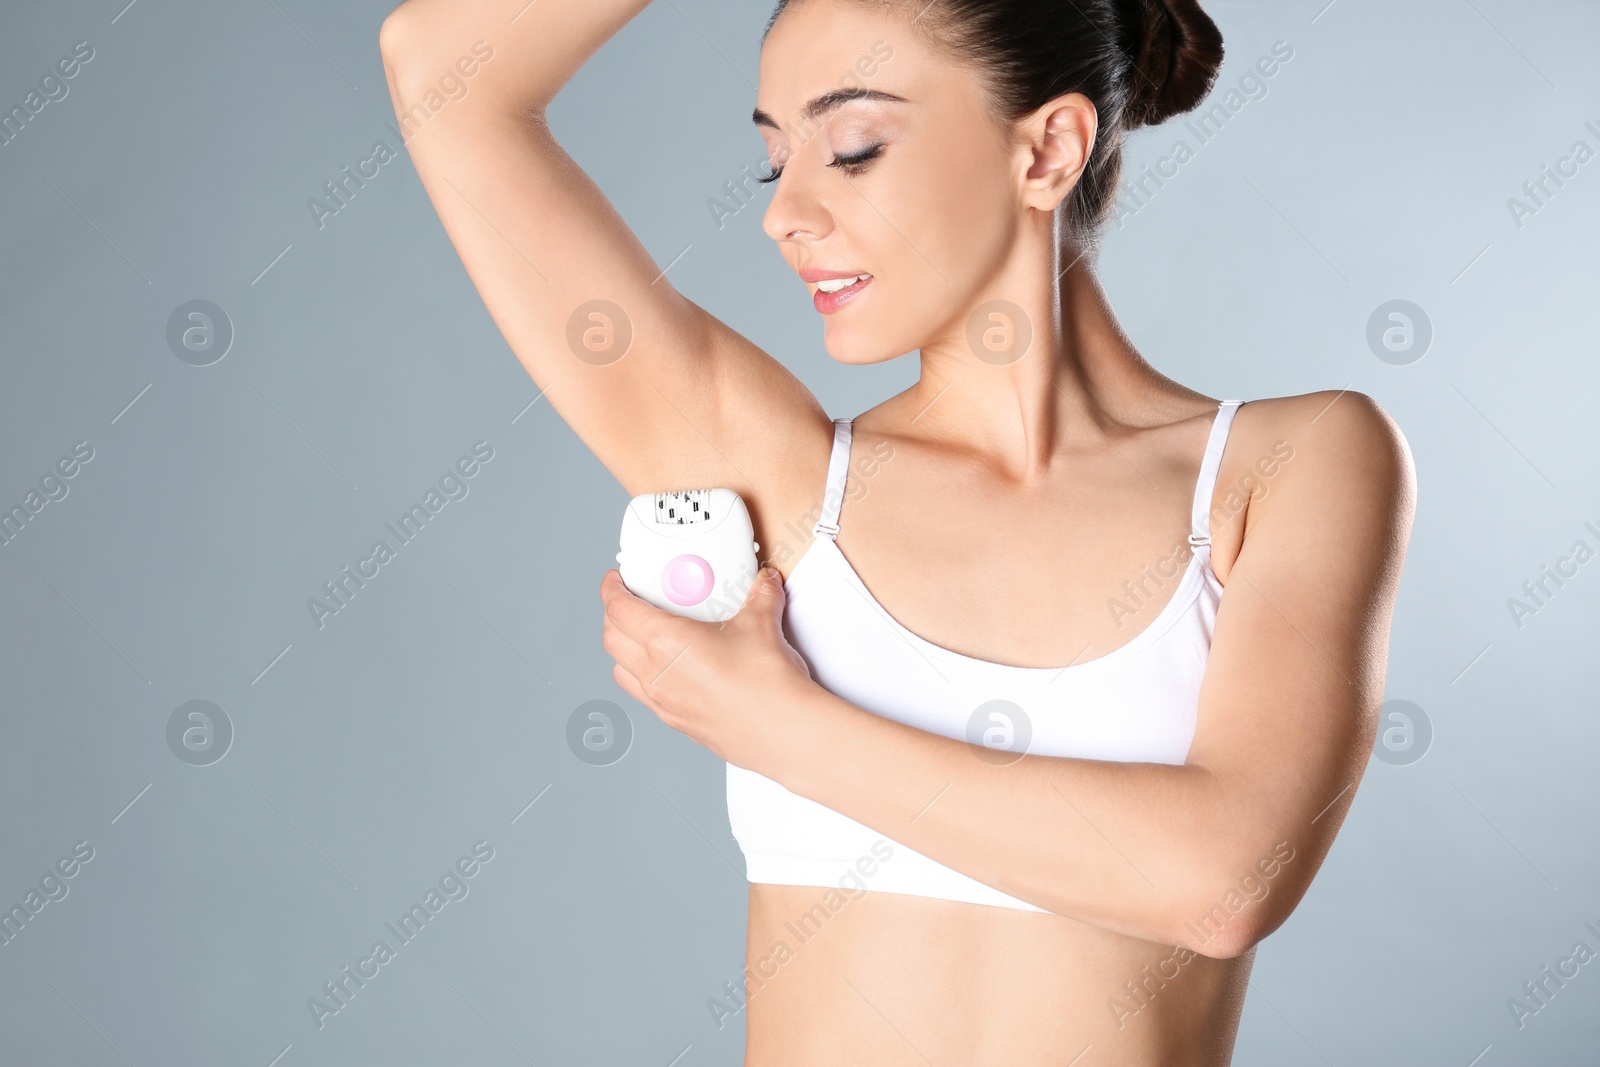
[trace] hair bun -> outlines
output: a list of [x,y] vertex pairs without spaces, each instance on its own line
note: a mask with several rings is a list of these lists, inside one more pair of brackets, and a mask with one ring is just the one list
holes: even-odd
[[1201,9],[1197,0],[1131,0],[1123,4],[1126,49],[1132,60],[1125,129],[1156,125],[1175,115],[1192,110],[1207,96],[1220,70],[1224,54],[1222,35],[1213,20]]

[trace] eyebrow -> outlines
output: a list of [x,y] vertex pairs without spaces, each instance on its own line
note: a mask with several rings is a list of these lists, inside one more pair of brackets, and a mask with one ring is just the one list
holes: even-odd
[[[815,98],[805,105],[801,112],[801,118],[804,123],[810,124],[847,103],[859,100],[868,100],[888,102],[909,102],[903,97],[887,92],[862,88],[850,88],[831,91]],[[756,125],[769,127],[775,130],[781,130],[779,123],[759,107],[752,112],[752,120]]]

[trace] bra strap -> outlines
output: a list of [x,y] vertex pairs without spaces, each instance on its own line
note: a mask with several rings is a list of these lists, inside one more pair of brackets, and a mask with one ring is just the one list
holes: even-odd
[[834,539],[839,531],[838,519],[842,504],[849,458],[852,424],[852,418],[834,418],[834,438],[829,463],[821,516],[813,529],[813,535]]
[[1191,547],[1196,549],[1210,546],[1210,520],[1211,502],[1222,455],[1234,414],[1243,401],[1239,400],[1225,400],[1220,405],[1212,427],[1201,465],[1192,507],[1191,530],[1188,540]]

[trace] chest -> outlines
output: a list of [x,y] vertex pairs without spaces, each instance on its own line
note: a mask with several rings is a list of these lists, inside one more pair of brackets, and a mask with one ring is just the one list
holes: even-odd
[[899,454],[870,479],[853,478],[841,509],[836,547],[871,598],[906,629],[939,646],[973,657],[1021,667],[1059,666],[1094,659],[1127,644],[1160,615],[1190,571],[1193,551],[1188,541],[1193,472],[1146,462],[1147,473],[1130,481],[1126,462],[1092,461],[1029,489],[1004,485],[981,470]]
[[805,659],[815,682],[847,701],[910,726],[1004,754],[1033,753],[1094,759],[1181,763],[1189,749],[1221,588],[1196,567],[1172,581],[1173,593],[1132,638],[1106,654],[1043,666],[1021,666],[973,656],[935,642],[905,627],[876,600],[832,541],[818,539],[791,577],[784,634]]

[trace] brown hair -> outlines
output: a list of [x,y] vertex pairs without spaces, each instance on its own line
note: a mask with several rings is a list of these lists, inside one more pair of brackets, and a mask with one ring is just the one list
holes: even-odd
[[[927,38],[984,77],[992,112],[1008,124],[1063,94],[1084,93],[1095,105],[1099,123],[1094,150],[1079,180],[1065,202],[1064,230],[1068,240],[1090,254],[1097,248],[1102,229],[1112,216],[1122,168],[1122,146],[1128,133],[1193,109],[1208,95],[1225,55],[1220,30],[1194,0],[853,0],[859,3],[921,11],[913,23]],[[779,0],[766,27],[768,31],[792,0]]]

